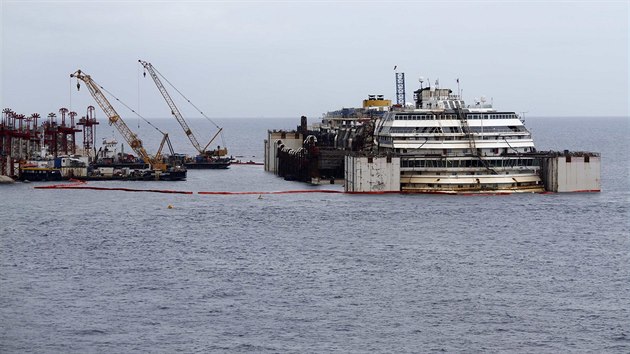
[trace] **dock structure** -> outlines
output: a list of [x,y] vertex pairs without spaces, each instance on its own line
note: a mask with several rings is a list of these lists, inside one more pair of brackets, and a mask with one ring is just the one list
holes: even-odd
[[[57,115],[53,112],[49,113],[45,121],[38,125],[40,116],[37,112],[28,116],[14,112],[9,108],[5,108],[2,112],[2,118],[0,122],[0,175],[8,176],[14,178],[19,177],[21,168],[54,169],[53,160],[65,156],[76,154],[76,147],[75,134],[82,131],[76,127],[75,122],[76,113],[65,108],[60,108],[61,122],[57,122]],[[51,166],[30,165],[26,166],[26,161],[43,159],[49,157]],[[66,116],[70,118],[66,125]]]
[[[148,170],[145,163],[138,160],[135,156],[117,152],[115,148],[117,141],[110,145],[108,140],[104,140],[105,149],[97,153],[94,146],[95,134],[94,127],[99,124],[94,115],[94,107],[89,105],[86,116],[75,120],[77,114],[65,108],[59,109],[60,119],[56,118],[58,113],[52,112],[38,125],[40,115],[36,113],[27,116],[19,114],[8,108],[4,109],[0,121],[0,183],[9,183],[15,180],[28,181],[55,181],[67,179],[102,180],[158,180],[177,181],[186,179],[186,170],[177,168],[170,171],[158,172]],[[79,126],[84,127],[83,146],[79,146],[75,134],[82,131]]]
[[95,106],[88,106],[86,116],[82,117],[77,124],[84,127],[83,130],[83,151],[87,156],[91,158],[95,158],[96,152],[95,140],[96,134],[96,125],[100,125],[95,116]]
[[42,129],[38,125],[39,114],[35,113],[28,116],[23,114],[19,114],[6,107],[2,112],[2,117],[0,121],[0,175],[14,177],[18,174],[19,162],[32,157],[39,153],[40,147],[40,138],[42,134]]

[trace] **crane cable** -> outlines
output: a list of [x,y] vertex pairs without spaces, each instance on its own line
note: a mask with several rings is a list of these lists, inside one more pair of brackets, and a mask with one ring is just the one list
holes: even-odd
[[148,120],[135,111],[122,101],[119,99],[109,91],[102,86],[94,82],[97,86],[107,93],[124,106],[139,117],[140,118],[163,135],[167,134],[165,133],[157,127],[154,125]]
[[222,128],[211,119],[207,116],[195,105],[180,91],[163,75],[154,67],[152,67],[155,72],[163,79],[182,97],[193,107],[205,118],[212,123],[215,127],[221,131],[220,133],[223,145],[224,146],[225,146],[225,142],[222,130]]
[[506,143],[515,153],[519,154],[519,151],[513,147],[511,145],[507,140],[508,139],[504,136],[502,136],[502,138]]
[[72,77],[70,77],[69,80],[69,88],[70,86],[69,95],[69,105],[71,111],[72,109],[72,97],[74,90],[73,92],[72,81]]
[[[140,109],[140,79],[139,72],[140,74],[140,70],[138,67],[137,84],[137,107],[139,111]],[[140,128],[140,124],[138,120],[138,129]]]

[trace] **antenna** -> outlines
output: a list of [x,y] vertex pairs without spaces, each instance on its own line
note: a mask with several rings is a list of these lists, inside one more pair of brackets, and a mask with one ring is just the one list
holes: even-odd
[[460,87],[460,80],[458,77],[456,80],[458,88],[458,95],[460,100],[462,99]]
[[396,73],[396,90],[397,104],[400,105],[404,105],[405,103],[405,84],[404,73]]

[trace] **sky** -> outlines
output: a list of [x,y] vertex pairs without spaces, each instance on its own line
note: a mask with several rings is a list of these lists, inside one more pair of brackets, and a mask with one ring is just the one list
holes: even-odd
[[[143,78],[139,58],[149,62],[210,118],[267,117],[320,117],[325,112],[346,107],[359,107],[368,94],[381,94],[395,102],[395,67],[406,76],[406,101],[410,101],[421,77],[457,91],[457,78],[467,103],[483,96],[499,110],[522,112],[534,117],[579,116],[629,116],[628,43],[629,1],[202,1],[55,1],[1,0],[1,105],[18,113],[47,115],[64,107],[84,115],[88,105],[97,106],[84,85],[80,92],[70,74],[80,68],[116,97],[148,119],[170,117],[170,111],[149,75]],[[167,86],[185,117],[200,117],[199,113]],[[107,96],[122,117],[136,116],[110,96]],[[105,115],[97,107],[97,117]]]

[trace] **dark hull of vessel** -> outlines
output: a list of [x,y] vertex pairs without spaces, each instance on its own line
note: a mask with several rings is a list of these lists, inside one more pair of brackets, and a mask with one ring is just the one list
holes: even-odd
[[181,170],[177,171],[168,171],[159,175],[159,180],[170,181],[176,181],[185,180],[187,176],[187,170]]
[[132,181],[177,181],[186,180],[187,176],[187,170],[179,170],[177,171],[170,171],[162,172],[158,175],[156,175],[155,171],[145,171],[140,174],[121,175],[103,176],[86,176],[76,177],[73,179],[88,181],[109,181],[113,180]]
[[210,162],[193,162],[185,163],[185,167],[188,169],[226,169],[230,167],[231,162],[227,161],[212,161]]
[[23,181],[60,181],[64,178],[62,178],[61,170],[57,169],[48,169],[39,168],[35,169],[24,169],[20,170],[20,174],[18,180]]

